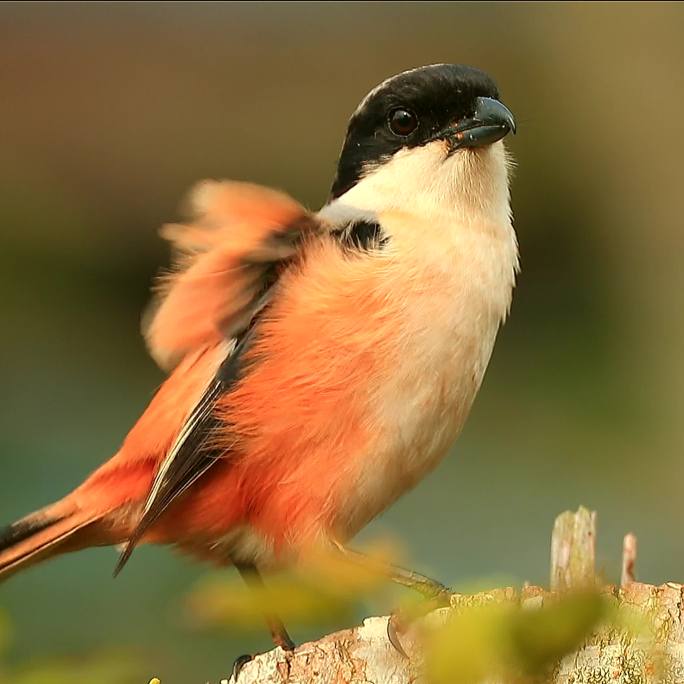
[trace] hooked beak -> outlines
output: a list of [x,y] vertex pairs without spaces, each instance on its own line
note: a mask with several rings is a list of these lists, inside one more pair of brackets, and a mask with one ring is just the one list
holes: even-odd
[[510,132],[515,134],[516,130],[515,119],[509,109],[496,99],[485,97],[479,97],[475,99],[476,106],[472,117],[461,121],[444,131],[443,135],[450,143],[450,155],[457,150],[463,148],[486,146],[500,140]]

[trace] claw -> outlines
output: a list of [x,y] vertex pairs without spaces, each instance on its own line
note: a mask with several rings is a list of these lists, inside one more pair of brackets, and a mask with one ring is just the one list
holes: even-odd
[[409,657],[402,645],[398,635],[398,626],[400,630],[403,626],[401,624],[399,619],[396,614],[392,614],[389,618],[387,624],[387,636],[390,643],[394,648],[404,659],[409,660]]
[[237,683],[239,675],[242,670],[246,664],[253,660],[253,655],[249,654],[244,654],[237,657],[234,661],[231,674],[231,678],[234,683]]

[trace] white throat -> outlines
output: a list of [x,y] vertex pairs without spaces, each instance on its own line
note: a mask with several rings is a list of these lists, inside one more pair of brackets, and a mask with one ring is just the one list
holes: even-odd
[[507,226],[511,217],[509,201],[508,174],[511,162],[501,141],[488,147],[475,150],[461,150],[448,157],[446,142],[436,141],[420,147],[401,150],[390,160],[367,169],[362,179],[348,191],[321,210],[321,216],[335,222],[343,221],[359,211],[376,214],[388,211],[399,211],[424,217],[449,215],[460,224],[485,221]]
[[511,220],[508,172],[511,163],[501,141],[482,149],[459,151],[448,157],[446,143],[438,141],[421,147],[399,151],[391,160],[367,170],[363,178],[347,192],[323,208],[318,214],[335,226],[361,219],[378,221],[390,241],[383,254],[400,265],[420,287],[425,273],[441,273],[443,288],[472,291],[477,287],[486,293],[485,309],[492,314],[497,326],[507,315],[518,266],[517,241]]

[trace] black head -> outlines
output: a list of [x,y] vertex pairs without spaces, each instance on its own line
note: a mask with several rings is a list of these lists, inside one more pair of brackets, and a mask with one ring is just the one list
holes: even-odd
[[491,144],[516,128],[511,112],[499,102],[497,86],[486,73],[469,66],[442,64],[423,67],[404,72],[385,81],[368,94],[351,117],[331,193],[333,199],[343,194],[358,182],[366,170],[390,158],[401,149],[421,146],[436,140],[446,140],[450,154],[461,148]]

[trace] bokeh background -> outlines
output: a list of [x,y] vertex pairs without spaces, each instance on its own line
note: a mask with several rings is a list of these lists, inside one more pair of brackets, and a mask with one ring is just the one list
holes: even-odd
[[[114,451],[162,378],[137,334],[152,275],[168,258],[156,227],[177,217],[178,202],[192,182],[207,177],[246,179],[283,188],[315,209],[325,200],[348,115],[366,91],[390,74],[429,62],[466,62],[492,72],[519,123],[519,135],[508,143],[518,162],[512,195],[523,266],[510,321],[502,331],[480,397],[451,458],[368,529],[363,538],[387,535],[403,541],[412,565],[452,583],[547,581],[550,527],[556,512],[583,503],[599,511],[599,561],[609,579],[617,578],[622,535],[633,530],[640,540],[638,575],[646,581],[684,580],[684,457],[684,291],[682,199],[684,195],[684,6],[651,2],[630,4],[290,3],[219,4],[187,3],[1,4],[0,9],[0,378],[0,519],[7,522],[61,495]],[[6,623],[0,678],[4,682],[144,681],[157,674],[165,684],[219,680],[239,652],[268,647],[267,637],[196,633],[183,620],[182,597],[206,571],[166,549],[141,549],[117,581],[110,579],[116,554],[109,548],[58,559],[0,586],[0,610]]]

